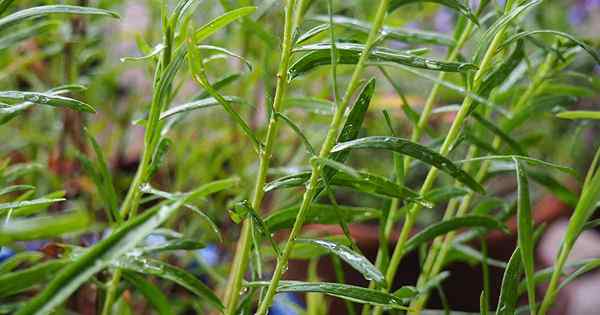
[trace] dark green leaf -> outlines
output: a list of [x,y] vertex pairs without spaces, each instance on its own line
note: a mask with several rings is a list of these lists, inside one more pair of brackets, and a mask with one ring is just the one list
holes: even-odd
[[195,31],[194,38],[195,42],[200,42],[209,37],[219,30],[223,28],[233,22],[243,17],[253,13],[257,9],[254,7],[248,6],[229,11],[207,23]]
[[[264,221],[271,231],[275,231],[287,228],[291,228],[299,210],[299,206],[293,206],[278,210],[272,212]],[[326,224],[337,224],[339,219],[333,205],[313,203],[307,212],[305,219],[307,224],[313,223]],[[344,217],[345,221],[350,222],[358,222],[377,218],[380,214],[380,210],[372,208],[346,206],[340,205],[337,206],[338,210]]]
[[357,253],[347,246],[325,240],[309,239],[298,239],[297,242],[302,243],[308,243],[326,249],[340,258],[362,274],[366,280],[375,282],[382,286],[385,286],[385,279],[382,273],[366,258],[362,254]]
[[[435,59],[422,57],[406,52],[383,47],[377,47],[371,50],[371,54],[369,58],[370,63],[384,64],[385,63],[400,64],[423,69],[450,72],[460,72],[476,70],[477,68],[474,64],[441,61]],[[312,70],[319,66],[331,64],[330,43],[320,43],[296,48],[295,51],[309,51],[309,53],[299,58],[289,69],[290,80],[291,80]],[[364,48],[363,44],[341,43],[336,44],[337,54],[337,64],[355,64],[358,60]]]
[[[405,299],[413,297],[417,294],[417,290],[405,291],[406,296],[397,296],[376,290],[351,285],[335,283],[328,283],[320,282],[312,283],[296,281],[280,281],[277,292],[310,292],[321,293],[348,300],[358,303],[376,305],[399,309],[404,309]],[[251,282],[247,284],[250,287],[257,287],[268,286],[270,282]]]
[[522,261],[520,249],[517,247],[513,253],[504,272],[496,315],[514,315],[516,310],[519,296],[518,289],[522,271]]
[[59,305],[65,301],[68,297],[93,275],[110,265],[111,261],[133,249],[137,244],[167,219],[182,205],[185,200],[168,204],[162,204],[145,212],[134,219],[127,222],[109,236],[92,247],[65,268],[61,269],[43,291],[26,303],[16,314],[20,315],[49,314]]
[[435,167],[447,173],[473,190],[481,193],[486,192],[481,185],[475,181],[472,177],[457,166],[454,163],[438,153],[428,148],[402,138],[379,136],[373,136],[342,143],[335,146],[332,151],[333,152],[356,149],[381,149],[393,151],[402,154],[408,155],[425,163]]
[[97,8],[65,5],[47,5],[43,6],[33,7],[19,11],[0,19],[0,29],[4,29],[13,24],[28,19],[51,14],[66,14],[89,15],[100,15],[109,16],[115,18],[119,18],[118,14],[114,12]]
[[17,294],[39,284],[43,284],[53,278],[58,271],[65,266],[67,262],[63,260],[53,260],[40,263],[32,267],[26,269],[0,275],[0,297],[5,297]]
[[[449,46],[453,46],[455,43],[453,39],[441,33],[429,32],[411,29],[393,28],[384,26],[381,31],[382,35],[386,38],[408,43],[421,44],[435,44]],[[360,20],[338,15],[339,16],[333,16],[333,21],[335,25],[362,34],[367,35],[371,28],[370,24]],[[328,24],[321,24],[319,29],[315,28],[311,36],[321,33],[329,28]],[[317,21],[328,23],[330,17],[326,16],[318,16],[311,18]],[[311,37],[307,34],[305,40]]]
[[[46,105],[58,107],[65,107],[84,112],[95,113],[95,109],[91,106],[83,102],[66,97],[46,93],[11,91],[0,91],[0,101],[9,102],[27,102],[42,105]],[[10,107],[6,108],[0,108],[0,113],[5,113],[5,110],[10,111]]]
[[172,315],[176,314],[172,311],[168,298],[164,295],[162,291],[150,282],[135,273],[131,272],[123,272],[123,278],[132,285],[139,291],[143,294],[147,301],[152,305],[159,315]]
[[491,217],[474,215],[466,215],[468,216],[454,218],[442,221],[431,225],[416,234],[407,241],[404,250],[406,253],[416,249],[419,245],[452,231],[463,228],[474,228],[497,229],[506,230],[505,226],[497,220]]
[[42,239],[58,236],[69,233],[82,231],[91,224],[91,219],[88,213],[81,211],[68,213],[57,215],[20,219],[5,220],[0,226],[0,245],[6,245],[16,241],[20,241]]

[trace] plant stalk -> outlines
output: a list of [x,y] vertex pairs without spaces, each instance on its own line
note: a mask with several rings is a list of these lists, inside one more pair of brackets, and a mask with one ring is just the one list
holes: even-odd
[[[286,5],[282,51],[279,67],[277,74],[277,82],[275,95],[272,107],[273,111],[268,123],[264,149],[259,152],[259,168],[256,179],[252,201],[252,207],[258,211],[260,210],[264,196],[264,189],[270,165],[273,147],[275,142],[278,128],[278,120],[275,114],[280,110],[288,88],[288,72],[293,46],[293,34],[301,22],[303,16],[301,8],[304,7],[305,0],[300,0],[295,16],[294,9],[296,6],[296,0],[289,0]],[[225,315],[233,315],[236,311],[243,278],[247,268],[251,244],[252,220],[244,220],[232,265],[232,271],[229,278],[225,294]]]
[[[121,211],[124,222],[135,217],[140,203],[142,193],[139,187],[148,180],[148,175],[153,153],[160,137],[161,128],[158,119],[163,108],[163,104],[164,100],[157,97],[158,93],[155,89],[148,119],[146,126],[146,131],[144,137],[144,150],[136,173],[121,207]],[[112,307],[116,299],[116,295],[122,272],[121,269],[116,269],[108,285],[107,292],[102,311],[102,315],[110,315],[112,312]],[[157,68],[155,75],[155,80],[158,78],[159,72],[167,67],[171,60],[172,44],[173,36],[168,28],[165,37],[165,41],[167,45],[164,50]]]
[[[376,43],[386,15],[387,9],[389,4],[389,0],[381,0],[375,16],[373,25],[370,31],[364,48],[356,65],[347,89],[341,101],[337,107],[329,127],[327,135],[318,157],[325,158],[330,154],[331,150],[336,143],[337,138],[344,121],[345,112],[355,91],[358,87],[360,83],[360,78],[372,48]],[[271,305],[283,273],[286,271],[289,257],[296,239],[301,230],[305,220],[305,216],[317,191],[318,185],[318,180],[321,174],[322,166],[317,163],[312,163],[312,171],[300,208],[284,249],[282,253],[277,260],[277,264],[265,297],[261,303],[256,315],[266,315],[268,309]]]

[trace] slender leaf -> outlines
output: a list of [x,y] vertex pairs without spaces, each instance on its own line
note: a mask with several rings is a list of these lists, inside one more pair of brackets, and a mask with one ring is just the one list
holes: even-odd
[[[58,107],[65,107],[84,112],[95,113],[95,109],[91,106],[83,102],[66,97],[44,93],[31,92],[11,91],[0,91],[0,101],[11,102],[28,102],[40,105],[46,105]],[[4,113],[4,108],[0,108],[0,113]],[[10,110],[9,106],[8,110]]]
[[47,5],[45,6],[39,6],[21,10],[0,19],[0,29],[4,29],[9,26],[22,21],[28,19],[51,14],[66,14],[89,15],[101,15],[115,18],[119,18],[118,14],[114,12],[97,8],[66,5]]
[[135,245],[146,237],[151,232],[158,227],[178,209],[183,204],[184,200],[167,204],[162,204],[145,212],[136,218],[127,222],[108,237],[92,247],[83,255],[58,272],[53,280],[49,282],[45,289],[35,297],[27,302],[16,314],[18,315],[49,314],[94,274],[109,266],[111,261],[133,249]]
[[506,230],[506,227],[499,221],[491,217],[475,215],[466,215],[468,216],[459,217],[446,220],[431,225],[416,234],[407,241],[403,252],[409,252],[415,249],[420,245],[437,237],[458,229],[465,228],[473,228],[496,229]]
[[8,220],[0,225],[0,245],[6,245],[16,241],[20,241],[42,239],[58,236],[69,233],[82,231],[90,225],[91,219],[87,213],[82,211],[48,216],[20,219],[16,219]]
[[159,315],[173,315],[175,314],[172,310],[168,299],[161,290],[148,281],[142,277],[132,272],[123,272],[123,278],[132,285],[139,291],[143,294],[147,301],[152,305]]
[[297,242],[302,243],[308,243],[326,249],[346,262],[364,276],[366,280],[375,282],[382,286],[385,286],[385,279],[382,273],[366,258],[362,254],[357,253],[347,246],[324,240],[310,239],[298,239]]
[[212,35],[219,30],[223,28],[233,22],[243,17],[253,13],[257,9],[254,7],[248,6],[229,11],[218,17],[212,20],[195,31],[194,36],[195,42],[200,42],[204,40]]
[[388,9],[390,12],[395,10],[401,6],[412,3],[429,2],[436,3],[447,7],[456,11],[466,17],[470,19],[476,24],[478,24],[477,18],[472,12],[468,6],[464,4],[459,0],[391,0]]
[[[335,283],[328,283],[320,282],[312,283],[296,281],[280,281],[277,292],[310,292],[321,293],[358,303],[376,305],[399,309],[404,309],[405,299],[415,296],[418,292],[415,290],[406,290],[403,296],[398,296],[376,290],[351,285]],[[251,282],[247,284],[250,287],[257,287],[268,286],[270,282]]]
[[[293,206],[281,209],[272,212],[264,221],[271,231],[275,231],[287,228],[291,228],[299,210],[299,206]],[[307,212],[305,219],[307,224],[315,223],[324,224],[336,224],[339,222],[339,218],[333,208],[334,205],[313,203]],[[338,210],[344,217],[345,221],[350,222],[358,222],[377,218],[380,214],[380,210],[372,208],[347,206],[339,205]]]
[[[411,53],[382,47],[375,47],[372,51],[368,62],[381,64],[385,63],[400,64],[412,67],[431,70],[450,72],[462,72],[476,70],[476,66],[469,63],[449,62],[428,58],[421,57]],[[330,51],[332,46],[328,43],[320,43],[296,48],[295,51],[308,51],[309,53],[302,56],[295,63],[291,65],[288,71],[291,80],[312,70],[319,66],[331,64],[331,58]],[[360,44],[344,43],[336,43],[337,55],[337,64],[355,64],[358,60],[362,51],[364,50],[364,45]]]
[[433,166],[447,173],[473,190],[481,193],[485,192],[484,188],[478,183],[468,174],[458,167],[454,163],[438,153],[428,148],[402,138],[379,136],[373,136],[342,143],[335,146],[332,151],[333,152],[356,149],[381,149],[393,151],[402,154],[408,155],[425,163]]

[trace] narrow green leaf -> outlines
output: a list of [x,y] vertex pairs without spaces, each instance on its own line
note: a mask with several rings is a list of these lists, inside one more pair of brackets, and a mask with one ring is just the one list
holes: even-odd
[[59,236],[67,233],[78,232],[82,231],[91,224],[91,218],[87,213],[82,211],[48,216],[20,219],[7,220],[0,225],[0,245],[7,245],[13,242],[31,240],[42,239]]
[[93,136],[89,133],[87,129],[84,129],[86,136],[91,144],[96,156],[96,169],[99,176],[98,176],[96,184],[98,192],[104,200],[115,221],[120,222],[122,221],[118,207],[118,197],[112,181],[112,176],[110,172],[109,167],[102,150],[100,146]]
[[269,228],[262,219],[255,209],[251,205],[246,199],[244,201],[236,203],[233,208],[230,212],[230,216],[235,223],[238,224],[244,220],[249,217],[252,221],[254,225],[253,226],[257,228],[260,234],[265,238],[269,240],[274,250],[279,257],[280,251],[277,243],[274,239]]
[[535,290],[536,288],[534,278],[534,256],[535,258],[533,237],[534,225],[531,208],[527,176],[526,172],[518,159],[514,158],[518,187],[518,213],[517,217],[518,227],[518,244],[521,251],[521,256],[524,268],[527,283],[528,297],[530,308],[535,314]]
[[[207,108],[217,106],[221,103],[214,98],[210,97],[175,106],[165,111],[160,115],[160,119],[165,119],[175,115],[199,109]],[[232,96],[222,96],[227,102],[231,103],[246,104],[241,98]]]
[[299,126],[298,126],[289,118],[284,114],[280,112],[276,112],[278,113],[275,113],[276,117],[280,118],[301,138],[306,148],[313,156],[317,156],[318,155],[316,151],[306,136],[301,130]]
[[470,8],[459,0],[391,0],[388,9],[390,12],[395,10],[401,6],[408,4],[414,3],[429,2],[436,3],[447,7],[454,10],[473,21],[476,24],[478,24],[477,18],[472,12]]
[[29,289],[36,285],[45,283],[46,282],[53,278],[57,271],[58,271],[65,266],[67,262],[63,260],[50,260],[50,261],[39,263],[32,267],[26,269],[0,275],[0,297],[5,297],[17,294],[21,292]]
[[21,27],[13,32],[0,37],[0,50],[9,48],[15,46],[23,41],[35,36],[39,36],[45,33],[58,26],[60,23],[52,22],[43,22],[28,26]]
[[600,118],[600,111],[565,111],[558,113],[556,116],[560,118],[566,119],[570,119],[575,120],[584,119],[599,120]]
[[504,272],[498,304],[496,312],[497,315],[513,315],[515,314],[519,297],[518,289],[523,267],[522,264],[521,252],[518,246],[513,253]]
[[140,276],[135,273],[131,272],[123,272],[123,278],[137,289],[141,293],[142,293],[148,302],[152,305],[159,315],[173,315],[175,314],[172,310],[168,299],[163,293],[160,289],[155,286],[149,281]]
[[[95,113],[95,109],[91,106],[83,102],[66,97],[46,93],[11,91],[0,91],[0,101],[9,102],[28,102],[40,105],[46,105],[58,107],[65,107],[84,112]],[[7,108],[0,108],[0,113],[10,113],[10,107]],[[3,111],[6,109],[7,112]]]
[[43,291],[26,303],[16,314],[21,315],[43,315],[50,314],[56,307],[62,303],[76,290],[93,275],[110,265],[111,261],[133,249],[137,244],[172,215],[182,204],[185,200],[166,204],[162,204],[145,212],[134,219],[127,222],[109,236],[92,247],[65,268],[61,269]]
[[194,39],[197,43],[202,41],[209,37],[219,30],[223,28],[233,22],[243,17],[253,13],[257,8],[249,6],[236,9],[229,11],[218,17],[212,20],[195,31],[194,35]]
[[2,188],[0,188],[0,196],[7,194],[9,194],[15,192],[26,191],[35,189],[35,187],[30,185],[11,185],[13,186],[9,186]]
[[311,163],[317,163],[322,165],[323,166],[327,166],[337,171],[354,178],[360,178],[360,173],[351,167],[343,164],[332,159],[326,158],[317,157],[313,157],[312,159],[311,157]]
[[187,250],[185,251],[200,249],[206,247],[206,243],[198,241],[189,239],[173,239],[175,240],[170,240],[160,244],[153,246],[143,247],[139,250],[145,253],[155,253],[167,251],[180,250]]
[[120,59],[121,62],[138,61],[142,61],[156,57],[164,50],[166,46],[164,43],[160,43],[152,48],[152,50],[146,54],[142,56],[136,57],[124,57]]
[[[271,231],[275,231],[287,228],[291,228],[299,210],[299,205],[289,207],[273,211],[264,221]],[[316,223],[323,224],[336,224],[339,222],[339,218],[333,208],[335,206],[328,204],[323,204],[313,203],[307,212],[305,220],[306,220],[306,224]],[[337,207],[339,212],[344,216],[345,221],[350,222],[361,222],[379,217],[381,211],[377,209],[364,207],[357,207],[338,205]]]
[[447,173],[473,190],[481,193],[485,192],[484,188],[478,183],[468,174],[458,167],[454,163],[438,153],[428,148],[402,138],[381,136],[373,136],[359,139],[338,144],[333,148],[332,152],[356,149],[380,149],[393,151],[402,154],[408,155],[427,164],[435,167]]
[[309,239],[298,239],[297,242],[302,243],[308,243],[326,249],[340,258],[362,274],[367,281],[373,281],[382,286],[385,286],[385,279],[382,273],[366,258],[362,254],[357,253],[347,246],[325,240]]
[[0,203],[0,215],[4,215],[7,211],[12,209],[15,210],[26,207],[38,205],[46,205],[64,201],[67,199],[63,198],[38,198],[38,199],[19,201],[14,202]]
[[188,58],[189,66],[195,80],[215,99],[220,103],[226,111],[234,120],[253,143],[256,151],[259,152],[263,144],[258,139],[246,122],[231,106],[229,102],[220,94],[216,90],[209,82],[204,69],[203,60],[202,55],[199,48],[192,42],[191,38],[187,38]]
[[407,241],[404,250],[407,253],[415,249],[420,245],[437,237],[458,229],[465,228],[473,228],[496,229],[505,230],[506,228],[502,223],[492,217],[475,215],[466,215],[468,216],[459,217],[446,220],[440,222],[429,226],[416,234]]
[[531,1],[524,2],[510,11],[503,15],[490,26],[487,30],[482,36],[479,42],[477,51],[476,55],[476,59],[481,57],[481,52],[485,51],[488,47],[494,36],[502,29],[506,27],[514,20],[518,17],[534,7],[538,5],[543,1],[540,0],[535,0]]
[[[387,63],[404,65],[417,68],[448,72],[462,72],[476,70],[476,66],[469,63],[449,62],[428,58],[418,56],[409,52],[382,47],[376,47],[370,51],[369,63],[374,64],[382,64]],[[288,71],[291,80],[312,70],[319,66],[331,64],[331,44],[327,43],[321,43],[297,47],[294,52],[308,51],[309,53],[304,55],[291,65]],[[343,43],[336,43],[337,55],[337,64],[355,64],[358,60],[364,48],[363,44]]]
[[[453,46],[455,43],[453,39],[443,34],[410,29],[395,28],[383,26],[381,32],[382,36],[387,39],[395,40],[408,43],[419,44],[434,44],[448,46]],[[370,24],[366,22],[344,16],[337,15],[333,17],[334,26],[339,26],[351,31],[356,32],[360,34],[367,35],[371,28]],[[329,24],[322,24],[314,28],[311,36],[304,34],[306,40],[315,35],[329,29]],[[320,22],[328,23],[329,20],[329,16],[317,16],[310,18]],[[299,38],[298,43],[302,42]]]
[[166,263],[159,260],[145,257],[136,254],[132,255],[126,255],[117,260],[111,265],[131,271],[149,275],[153,275],[177,283],[199,297],[206,300],[214,307],[221,311],[223,310],[224,306],[216,295],[194,275],[181,268]]
[[[321,293],[363,304],[368,304],[400,309],[407,309],[403,306],[405,303],[405,299],[413,297],[417,294],[417,290],[408,290],[404,291],[405,296],[398,296],[376,290],[351,285],[335,283],[316,282],[312,283],[296,281],[280,281],[277,292],[310,292]],[[249,287],[259,287],[268,286],[270,282],[251,282],[246,284]]]
[[[375,78],[371,78],[363,87],[359,93],[357,98],[344,124],[336,142],[338,143],[353,140],[357,138],[361,129],[373,95],[375,90],[376,81]],[[337,162],[345,163],[349,155],[349,152],[345,152],[334,152],[330,154],[329,158]],[[327,182],[338,172],[330,167],[325,167],[323,170],[323,177]]]
[[526,162],[532,165],[546,167],[550,167],[571,175],[577,175],[577,172],[572,168],[541,160],[525,156],[513,155],[489,155],[491,156],[486,156],[457,161],[454,163],[460,164],[478,161],[491,160],[508,160],[508,161],[516,159],[520,161]]
[[508,134],[504,132],[501,128],[481,115],[476,112],[472,112],[471,115],[483,126],[488,130],[501,139],[507,144],[519,155],[526,155],[525,151],[518,141],[516,140]]
[[39,6],[26,9],[19,11],[0,19],[0,29],[4,29],[11,25],[22,21],[28,19],[51,14],[66,14],[89,15],[101,15],[115,18],[119,18],[118,14],[114,12],[97,8],[65,5],[48,5],[44,6]]
[[564,38],[569,40],[575,44],[579,46],[587,52],[593,57],[598,64],[600,64],[600,54],[592,47],[581,40],[578,39],[572,35],[567,33],[554,30],[535,30],[531,31],[526,31],[515,34],[511,36],[507,39],[500,45],[499,49],[503,48],[515,41],[523,38],[538,34],[550,34],[556,37]]
[[6,274],[10,272],[21,265],[25,263],[32,264],[42,259],[45,256],[41,253],[36,251],[24,251],[26,252],[21,252],[14,255],[6,259],[0,263],[0,275]]

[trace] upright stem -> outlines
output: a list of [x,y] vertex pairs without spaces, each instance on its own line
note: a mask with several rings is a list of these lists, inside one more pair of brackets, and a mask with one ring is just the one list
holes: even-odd
[[[455,232],[450,232],[445,237],[437,238],[434,242],[424,264],[423,271],[419,278],[417,286],[423,285],[426,281],[440,272],[456,234]],[[514,105],[512,112],[517,113],[523,110],[533,96],[537,93],[545,78],[551,70],[557,59],[555,53],[549,53],[537,72],[531,83]],[[474,193],[470,192],[461,202],[455,216],[460,217],[466,214],[474,198]],[[427,301],[429,295],[425,294],[411,303],[411,314],[419,314]],[[487,175],[491,163],[489,160],[483,162],[475,178],[479,181],[483,180]],[[457,201],[454,198],[448,205],[444,216],[444,220],[452,218]],[[500,149],[502,142],[497,135],[493,140],[492,147],[495,149]],[[464,171],[469,171],[473,164],[468,164]],[[470,153],[467,159],[474,157]],[[475,147],[471,146],[469,150],[473,150]]]
[[[368,36],[365,46],[357,63],[347,89],[342,99],[335,112],[329,127],[327,135],[319,153],[319,157],[325,158],[329,155],[335,143],[344,120],[344,115],[346,110],[355,91],[359,85],[361,75],[372,48],[375,44],[384,21],[389,3],[389,0],[381,0],[375,16],[373,25]],[[318,186],[318,180],[321,174],[322,167],[317,163],[312,163],[312,172],[300,208],[284,249],[282,253],[278,258],[276,267],[265,297],[259,307],[256,315],[265,315],[271,305],[281,278],[287,268],[288,260],[292,250],[296,238],[300,232],[304,223],[306,214],[316,193]]]
[[[407,213],[405,221],[398,240],[394,249],[390,263],[386,272],[386,281],[390,287],[392,284],[398,267],[404,255],[404,248],[418,214],[422,207],[420,204],[414,204]],[[450,150],[455,143],[459,135],[461,129],[474,103],[474,99],[471,95],[467,95],[464,100],[439,151],[440,155],[447,156]],[[496,54],[496,50],[503,40],[506,28],[504,27],[495,35],[486,52],[473,79],[473,90],[477,90],[481,83],[483,77],[491,67],[493,58]],[[431,168],[421,188],[420,193],[422,195],[426,194],[432,187],[436,179],[439,172],[438,168]],[[375,308],[374,314],[381,314],[383,309],[380,307]],[[389,286],[386,291],[390,289]]]
[[[287,71],[289,67],[293,45],[293,35],[296,29],[300,24],[303,16],[302,9],[306,0],[300,0],[298,7],[294,16],[294,9],[296,6],[296,0],[290,0],[286,3],[284,29],[282,48],[282,53],[277,74],[277,85],[272,107],[273,111],[268,123],[264,148],[259,153],[259,168],[256,179],[252,201],[252,207],[258,211],[260,210],[264,195],[264,188],[266,181],[278,128],[278,120],[274,112],[280,111],[288,86],[288,78]],[[247,218],[243,223],[240,238],[237,245],[235,256],[232,263],[232,268],[225,294],[225,315],[231,315],[235,314],[244,275],[246,271],[248,263],[251,244],[251,221]]]
[[[160,114],[164,107],[164,99],[159,97],[159,93],[154,86],[153,96],[148,120],[146,124],[146,130],[144,136],[144,150],[135,176],[131,184],[121,207],[122,218],[126,221],[135,217],[139,206],[142,194],[139,187],[148,180],[148,173],[152,158],[153,153],[160,138],[161,125],[158,121]],[[120,269],[116,269],[111,280],[108,284],[107,292],[102,311],[102,315],[110,315],[112,312],[112,307],[116,299],[116,295],[122,272]],[[160,71],[168,66],[171,61],[172,46],[173,40],[172,33],[168,26],[164,40],[166,45],[156,69],[155,80],[159,78]]]

